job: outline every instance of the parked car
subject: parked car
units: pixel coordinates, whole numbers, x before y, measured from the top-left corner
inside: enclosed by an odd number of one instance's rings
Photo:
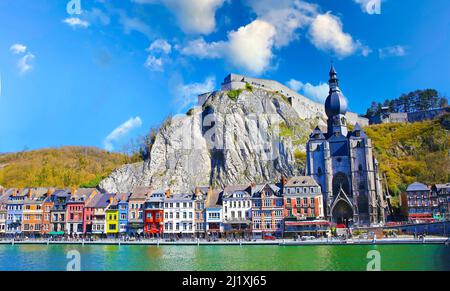
[[[276,240],[277,238],[275,236],[271,235],[264,235],[263,239],[266,240]]]

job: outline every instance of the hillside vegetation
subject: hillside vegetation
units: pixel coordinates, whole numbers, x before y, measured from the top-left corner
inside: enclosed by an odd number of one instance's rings
[[[100,181],[118,167],[130,161],[129,157],[125,155],[117,153],[111,153],[97,148],[87,147],[63,147],[44,149],[0,155],[0,185],[7,187],[37,187],[42,186],[65,187],[96,187]]]
[[[375,125],[365,128],[367,134],[372,140],[380,165],[381,171],[386,174],[388,182],[388,186],[391,193],[396,196],[406,189],[407,185],[413,182],[418,181],[429,185],[435,183],[445,183],[450,181],[450,160],[449,156],[450,150],[450,115],[446,115],[437,120],[402,124],[389,124]],[[398,202],[395,198],[393,202]]]

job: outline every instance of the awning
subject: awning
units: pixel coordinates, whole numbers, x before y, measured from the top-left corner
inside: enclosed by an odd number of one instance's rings
[[[65,234],[64,231],[53,231],[51,232],[47,233],[50,235],[64,235]]]

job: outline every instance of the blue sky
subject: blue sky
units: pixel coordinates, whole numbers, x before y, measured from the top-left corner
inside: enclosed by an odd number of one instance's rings
[[[0,153],[64,145],[90,145],[118,151],[132,138],[144,134],[168,115],[186,112],[193,104],[196,94],[219,88],[222,80],[230,72],[275,79],[296,89],[313,99],[323,100],[331,59],[335,63],[344,93],[349,100],[351,110],[363,113],[372,100],[380,101],[420,88],[437,88],[445,97],[450,95],[449,69],[450,65],[450,2],[446,0],[382,0],[380,15],[366,3],[374,0],[309,0],[190,0],[81,0],[81,15],[66,7],[70,0],[0,0],[0,71],[1,81],[0,104]]]

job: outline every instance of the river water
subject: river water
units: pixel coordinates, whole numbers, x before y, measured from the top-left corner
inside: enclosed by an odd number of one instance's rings
[[[73,254],[79,254],[79,265],[81,270],[160,270],[215,271],[219,270],[234,271],[307,270],[366,270],[368,264],[373,257],[367,258],[368,252],[374,250],[379,253],[381,270],[450,270],[450,247],[443,245],[388,245],[316,246],[143,246],[69,245],[0,245],[0,270],[66,270],[73,260]]]

